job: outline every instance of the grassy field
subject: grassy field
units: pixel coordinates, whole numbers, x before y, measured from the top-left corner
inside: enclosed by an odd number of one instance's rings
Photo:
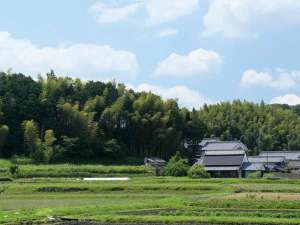
[[[278,180],[256,179],[199,179],[164,177],[154,177],[149,173],[132,172],[131,168],[125,171],[126,165],[119,174],[132,178],[128,181],[84,181],[80,178],[60,177],[46,177],[28,178],[32,176],[25,176],[15,179],[11,182],[0,182],[0,224],[18,224],[28,221],[36,223],[47,222],[49,217],[97,221],[104,222],[152,222],[175,223],[192,222],[206,224],[300,224],[300,180],[292,180],[284,179]],[[54,171],[60,172],[55,166],[39,166],[27,165],[32,174],[37,174],[35,170],[47,168]],[[69,165],[75,173],[83,168],[98,167],[94,165],[81,166]],[[102,171],[108,171],[110,175],[112,167],[100,166]],[[108,174],[95,172],[94,174],[100,177]],[[69,166],[63,165],[55,165],[61,169]],[[2,162],[2,170],[4,167]]]
[[[105,165],[93,164],[85,165],[65,164],[43,165],[26,164],[24,165],[19,165],[19,169],[16,175],[17,178],[27,178],[50,177],[92,177],[115,176],[133,175],[137,176],[141,175],[142,176],[153,175],[153,171],[145,166],[125,165],[115,165],[109,166]],[[0,160],[0,177],[4,177],[9,176],[9,168],[11,164],[8,160]]]

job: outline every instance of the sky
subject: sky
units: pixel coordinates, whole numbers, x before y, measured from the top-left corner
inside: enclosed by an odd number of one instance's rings
[[[210,104],[238,99],[254,102],[278,103],[294,105],[300,103],[300,0],[294,0],[42,0],[3,0],[0,4],[1,8],[0,21],[0,70],[18,72],[35,77],[39,74],[44,74],[53,69],[57,75],[76,77],[86,80],[110,81],[114,79],[137,91],[149,91],[161,95],[164,99],[173,98],[177,99],[180,106],[199,109],[205,103]]]

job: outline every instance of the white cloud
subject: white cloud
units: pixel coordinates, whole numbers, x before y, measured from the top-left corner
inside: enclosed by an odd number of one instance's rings
[[[258,85],[269,86],[272,81],[272,77],[269,73],[265,72],[258,72],[255,70],[248,70],[244,72],[241,80],[241,84],[245,86],[248,85]]]
[[[177,34],[178,32],[177,30],[172,28],[170,28],[162,30],[155,35],[159,38],[161,38],[171,36],[173,36]]]
[[[187,55],[181,55],[174,53],[171,54],[165,59],[159,63],[155,73],[157,75],[168,76],[175,76],[180,77],[208,74],[219,72],[222,65],[222,60],[218,53],[208,50],[199,49],[192,51]]]
[[[208,11],[204,17],[203,23],[204,27],[204,35],[221,35],[228,38],[253,37],[257,37],[260,33],[270,29],[291,26],[298,24],[300,24],[300,0],[213,0],[210,4]]]
[[[288,89],[296,85],[296,81],[294,79],[291,74],[287,73],[283,73],[281,74],[280,74],[278,78],[271,83],[271,86],[277,88],[284,90]]]
[[[106,5],[100,2],[98,2],[91,6],[89,10],[94,16],[97,22],[100,23],[108,23],[117,22],[121,20],[127,19],[130,16],[138,11],[138,9],[143,5],[140,3],[135,3],[122,6],[115,5],[111,6]]]
[[[270,101],[270,104],[281,104],[296,105],[300,104],[300,96],[298,96],[294,94],[287,94],[283,96],[279,96],[274,98]]]
[[[90,7],[89,12],[95,17],[97,22],[102,23],[108,23],[120,21],[126,19],[131,16],[135,14],[140,10],[145,10],[146,14],[146,24],[151,25],[163,23],[173,21],[180,17],[186,16],[196,11],[199,4],[199,0],[142,0],[124,1],[114,2],[109,4],[105,4],[99,1]]]
[[[185,107],[189,109],[192,109],[193,107],[197,109],[201,107],[206,103],[207,104],[212,104],[212,101],[205,97],[201,95],[198,91],[194,90],[191,89],[186,86],[180,85],[168,88],[160,87],[162,86],[153,85],[145,83],[143,83],[135,87],[131,85],[128,85],[128,87],[134,90],[139,92],[143,91],[147,92],[151,92],[160,96],[165,100],[170,99],[177,99],[178,103],[181,107]]]
[[[119,79],[122,81],[134,78],[138,67],[136,55],[128,51],[120,50],[116,50],[107,45],[81,44],[75,44],[67,46],[55,47],[40,47],[27,40],[17,39],[13,38],[8,32],[0,32],[0,70],[6,70],[10,68],[17,72],[35,75],[39,73],[43,74],[50,71],[52,69],[59,74],[79,76],[85,79],[110,79],[114,78]]]
[[[199,4],[199,0],[147,0],[149,1],[145,1],[146,7],[149,17],[147,22],[150,24],[155,24],[167,22],[175,20],[180,17],[188,15],[194,12],[198,8]]]
[[[291,71],[277,70],[274,72],[259,72],[253,69],[249,69],[251,70],[246,70],[243,74],[241,80],[241,85],[244,86],[261,86],[277,88],[279,89],[286,90],[290,88],[295,86],[300,80],[300,71],[296,70]]]

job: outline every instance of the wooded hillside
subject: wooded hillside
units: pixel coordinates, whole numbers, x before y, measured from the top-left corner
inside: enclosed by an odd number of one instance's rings
[[[31,157],[37,161],[51,162],[101,158],[105,157],[120,158],[127,156],[143,157],[152,155],[167,158],[178,150],[183,150],[183,142],[196,143],[204,137],[219,137],[224,140],[239,139],[251,149],[251,153],[255,154],[261,150],[279,150],[288,149],[293,150],[300,149],[300,118],[296,113],[300,112],[299,107],[259,104],[237,101],[212,105],[190,111],[184,108],[180,108],[175,100],[163,101],[158,95],[143,92],[139,93],[128,89],[122,84],[111,82],[105,83],[97,81],[84,82],[79,79],[73,79],[66,77],[58,77],[51,71],[45,78],[40,77],[36,80],[21,74],[0,73],[0,156],[7,157],[17,154]]]

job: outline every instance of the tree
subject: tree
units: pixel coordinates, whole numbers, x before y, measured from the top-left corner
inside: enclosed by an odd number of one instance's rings
[[[7,137],[9,133],[9,129],[8,126],[4,125],[3,125],[1,126],[0,127],[0,156],[4,155],[3,154],[3,148]]]
[[[219,137],[223,140],[241,140],[250,150],[250,154],[256,154],[263,150],[295,150],[300,148],[300,106],[257,104],[239,100],[211,105],[204,105],[203,109],[191,110],[179,107],[176,99],[163,100],[161,97],[150,92],[137,92],[113,81],[106,83],[95,81],[84,81],[56,75],[53,70],[44,77],[40,76],[38,81],[22,74],[0,72],[0,149],[2,156],[10,157],[16,154],[22,154],[32,157],[43,156],[46,161],[48,157],[61,161],[68,162],[72,160],[77,161],[90,158],[113,157],[117,155],[140,157],[149,156],[155,156],[168,159],[178,151],[183,150],[185,142],[197,149],[198,144],[203,137]]]
[[[29,156],[34,157],[38,149],[38,144],[40,141],[39,134],[39,130],[38,126],[35,121],[31,120],[26,120],[28,121],[24,121],[22,125],[23,125],[24,135],[24,143],[25,151]]]
[[[40,148],[43,148],[44,154],[44,160],[45,162],[49,162],[53,159],[55,152],[54,153],[55,146],[56,145],[54,145],[57,139],[56,138],[53,130],[46,130],[44,137],[44,146],[40,146]]]

